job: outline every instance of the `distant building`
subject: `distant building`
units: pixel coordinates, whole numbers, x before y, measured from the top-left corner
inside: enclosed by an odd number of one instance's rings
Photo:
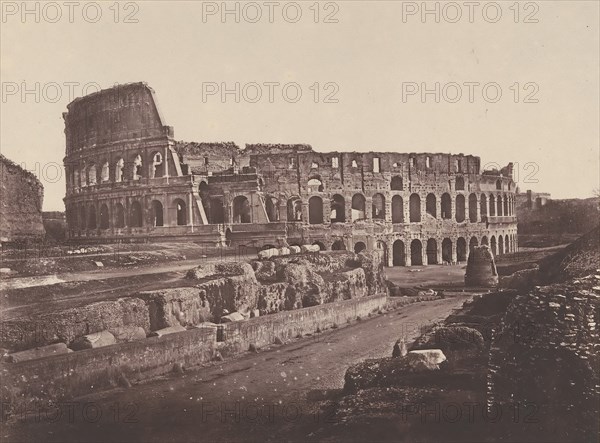
[[[541,208],[546,205],[549,200],[551,200],[551,193],[537,193],[527,189],[526,193],[520,193],[517,187],[516,199],[518,207],[523,209],[536,210]]]

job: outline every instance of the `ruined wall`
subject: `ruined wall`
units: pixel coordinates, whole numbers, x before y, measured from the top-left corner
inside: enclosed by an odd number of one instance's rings
[[[23,239],[36,239],[42,237],[45,233],[42,220],[43,186],[34,174],[24,170],[16,164],[0,154],[0,175],[1,179],[0,212],[0,241],[11,241]]]

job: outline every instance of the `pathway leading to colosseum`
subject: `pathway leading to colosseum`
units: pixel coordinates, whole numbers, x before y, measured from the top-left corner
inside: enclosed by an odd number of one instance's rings
[[[342,388],[345,371],[351,365],[361,360],[391,355],[394,342],[404,334],[410,342],[419,335],[419,327],[444,319],[470,296],[460,296],[418,303],[387,313],[281,346],[277,346],[207,367],[132,387],[79,400],[71,406],[74,415],[67,415],[67,404],[60,407],[66,412],[53,423],[43,417],[37,424],[34,419],[4,428],[1,435],[5,441],[123,441],[156,442],[209,441],[256,441],[307,440],[311,427],[327,425],[327,417],[318,413],[318,400]],[[93,422],[99,410],[101,415],[97,422]],[[94,402],[84,410],[84,404]]]

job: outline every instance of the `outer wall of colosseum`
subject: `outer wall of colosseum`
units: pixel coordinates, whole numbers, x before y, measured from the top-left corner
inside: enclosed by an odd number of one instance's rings
[[[487,243],[496,255],[515,251],[517,247],[517,227],[515,213],[515,190],[511,164],[499,171],[480,171],[480,157],[437,153],[382,153],[315,152],[309,145],[248,145],[242,150],[232,143],[184,143],[175,141],[172,127],[168,127],[161,116],[153,90],[141,82],[99,92],[71,102],[65,115],[67,143],[66,165],[68,177],[66,203],[70,239],[89,241],[141,240],[183,237],[205,244],[247,245],[256,247],[316,243],[323,249],[382,249],[387,264],[404,266],[466,261],[470,247]]]

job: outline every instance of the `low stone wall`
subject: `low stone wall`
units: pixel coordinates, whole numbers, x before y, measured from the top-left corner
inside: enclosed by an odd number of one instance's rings
[[[272,344],[278,339],[284,341],[309,334],[314,334],[318,329],[323,330],[331,328],[335,325],[341,325],[354,320],[358,317],[365,318],[370,314],[384,308],[387,302],[387,296],[374,296],[369,298],[356,299],[332,303],[290,311],[282,312],[263,317],[254,318],[247,321],[228,323],[219,326],[223,331],[223,340],[227,342],[227,351],[233,353],[247,350],[251,344],[258,348]]]
[[[153,337],[140,341],[125,343],[18,363],[2,363],[2,401],[12,404],[23,401],[54,401],[72,398],[143,380],[172,371],[175,362],[185,367],[196,366],[213,359],[216,342],[215,328],[198,328],[161,337]]]

